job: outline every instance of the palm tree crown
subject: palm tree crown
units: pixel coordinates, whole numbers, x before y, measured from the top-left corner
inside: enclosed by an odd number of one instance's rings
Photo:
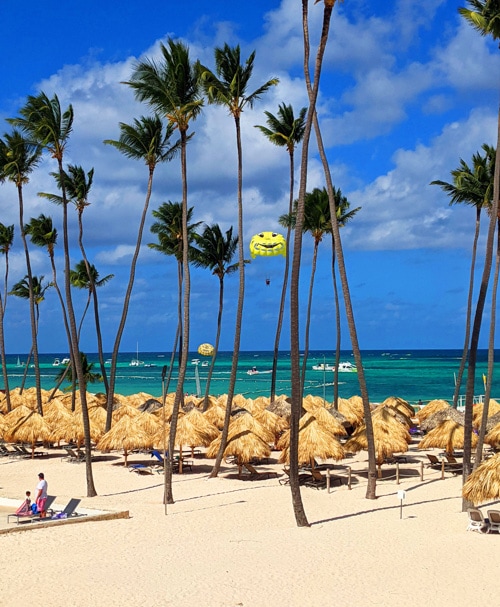
[[[500,39],[500,0],[468,0],[470,8],[460,7],[458,11],[482,36],[490,35],[495,39]]]
[[[269,140],[273,144],[279,146],[285,146],[290,153],[303,138],[305,127],[305,119],[307,108],[303,107],[300,111],[299,116],[295,118],[292,106],[283,103],[278,107],[278,117],[267,111],[264,112],[267,117],[267,127],[259,125],[255,125]]]

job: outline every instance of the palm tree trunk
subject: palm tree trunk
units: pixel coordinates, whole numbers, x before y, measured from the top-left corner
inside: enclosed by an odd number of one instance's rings
[[[336,274],[335,253],[335,246],[332,234],[332,277],[334,294],[336,325],[336,341],[335,356],[334,379],[333,409],[338,410],[338,391],[339,371],[341,340],[341,332],[340,307],[338,289]]]
[[[474,280],[475,268],[477,252],[477,246],[480,230],[480,226],[481,206],[476,206],[476,220],[475,231],[472,250],[469,285],[469,290],[467,304],[466,317],[465,336],[462,356],[455,384],[455,388],[453,398],[453,407],[457,408],[462,380],[468,356],[470,333]]]
[[[307,367],[307,361],[309,349],[310,322],[312,305],[313,287],[317,261],[317,256],[319,241],[315,238],[312,262],[311,267],[311,273],[308,298],[308,302],[306,316],[306,322],[304,344],[304,353],[302,363],[301,392],[304,393],[305,380]]]
[[[111,365],[109,379],[109,390],[107,402],[107,409],[106,432],[111,429],[116,372],[119,349],[126,322],[132,292],[135,278],[135,273],[138,260],[144,227],[152,191],[154,167],[149,167],[149,174],[146,197],[139,226],[135,249],[131,264],[128,283],[126,291],[120,320],[112,352]]]
[[[289,250],[291,230],[291,226],[288,226],[286,236],[286,254],[282,288],[277,326],[274,347],[271,381],[270,402],[274,401],[276,394],[276,383],[278,358],[280,339],[283,321],[288,283],[289,268],[290,264],[289,259]],[[288,215],[292,216],[293,206],[294,182],[294,153],[292,148],[289,153],[290,159],[290,188]]]
[[[238,363],[241,336],[245,283],[243,240],[243,215],[242,192],[242,148],[241,141],[240,120],[238,116],[235,116],[236,133],[238,164],[238,253],[239,286],[236,319],[231,372],[230,376],[224,422],[222,431],[220,448],[213,468],[210,474],[210,478],[217,477],[219,472],[227,442],[232,403],[232,400],[234,396]]]
[[[5,347],[4,332],[4,310],[3,299],[0,293],[0,355],[2,367],[2,372],[4,384],[7,412],[11,412],[11,405],[9,385],[7,366]]]
[[[182,234],[183,238],[182,257],[183,283],[183,313],[182,344],[180,366],[173,411],[171,419],[169,441],[169,451],[167,459],[165,491],[164,499],[169,505],[174,503],[172,487],[173,458],[178,418],[180,406],[184,396],[184,386],[189,350],[189,339],[190,321],[189,317],[190,303],[189,242],[188,238],[187,217],[188,213],[187,206],[187,162],[186,158],[187,138],[185,130],[181,130],[181,161],[182,183]]]
[[[19,392],[21,396],[24,390],[26,380],[32,355],[33,355],[33,348],[31,348],[26,361],[24,368],[23,376],[20,387]]]
[[[31,262],[24,227],[23,212],[24,208],[22,184],[18,184],[19,211],[20,215],[20,227],[21,237],[25,254],[29,289],[29,302],[30,320],[32,336],[32,350],[34,362],[35,384],[38,414],[43,415],[43,411],[41,395],[41,388],[39,362],[38,354],[37,327],[35,316],[35,306],[33,290],[33,278],[31,266]]]
[[[471,471],[471,459],[472,415],[478,343],[487,291],[491,271],[495,232],[498,215],[500,188],[500,109],[499,107],[497,130],[497,142],[494,179],[494,189],[490,222],[488,231],[484,266],[472,330],[467,374],[465,408],[464,435],[463,478],[464,484]],[[472,504],[464,498],[462,502],[462,510],[466,511]]]
[[[93,477],[91,454],[91,446],[90,423],[89,419],[86,395],[86,382],[83,370],[79,347],[79,342],[75,314],[72,300],[70,274],[70,259],[68,225],[68,205],[65,184],[63,177],[64,172],[63,167],[62,156],[57,157],[59,171],[63,204],[63,236],[64,256],[65,278],[65,292],[68,317],[71,339],[71,350],[72,360],[79,386],[80,399],[82,411],[82,417],[84,432],[87,490],[87,497],[93,497],[97,495]]]
[[[203,411],[207,410],[209,403],[208,396],[209,398],[210,385],[213,372],[218,351],[220,340],[222,320],[224,297],[224,283],[223,278],[219,278],[219,306],[217,322],[217,329],[216,338],[214,346],[214,351],[207,378],[204,399]]]

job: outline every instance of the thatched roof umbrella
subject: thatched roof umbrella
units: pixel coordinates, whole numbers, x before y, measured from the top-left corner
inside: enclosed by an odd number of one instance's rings
[[[474,427],[479,428],[481,424],[484,406],[484,403],[477,403],[479,404],[474,404],[472,413],[473,417],[473,423]],[[494,415],[500,413],[500,404],[496,401],[490,398],[488,408],[488,419]]]
[[[269,444],[274,438],[273,434],[249,414],[245,413],[232,418],[229,425],[227,444],[224,453],[224,457],[233,456],[237,457],[238,473],[241,477],[242,468],[243,464],[250,462],[253,458],[259,458],[268,457],[271,452]],[[209,445],[206,455],[209,458],[216,458],[221,444],[221,437],[219,436]]]
[[[333,433],[311,413],[307,412],[300,418],[298,444],[298,458],[299,464],[310,464],[313,468],[315,465],[315,458],[341,460],[345,455],[343,447]],[[280,463],[289,463],[290,430],[288,430],[281,438],[278,445],[282,450],[279,460]]]
[[[419,421],[421,423],[431,415],[435,413],[440,410],[444,409],[451,408],[450,404],[446,401],[441,399],[436,399],[431,401],[426,405],[418,411],[417,411],[415,415]]]
[[[51,432],[49,440],[52,442],[59,442],[65,438],[65,434],[62,427],[71,421],[72,414],[60,399],[54,399],[47,404],[44,414],[44,418],[51,428]]]
[[[410,419],[415,416],[415,411],[411,405],[405,400],[399,397],[391,396],[384,400],[381,404],[381,406],[390,406],[401,412],[405,415]]]
[[[266,410],[276,414],[280,417],[284,418],[288,421],[291,415],[291,401],[286,397],[280,397],[273,401],[266,409]]]
[[[14,408],[8,413],[4,415],[4,420],[11,428],[15,426],[18,421],[26,417],[31,413],[32,413],[32,409],[29,408],[25,405],[22,404]]]
[[[444,449],[448,455],[452,455],[455,448],[464,448],[464,427],[458,423],[450,419],[446,419],[440,424],[426,435],[418,444],[418,449],[439,448]],[[472,433],[472,447],[476,446],[478,438],[476,434]]]
[[[162,408],[162,403],[158,400],[154,398],[150,398],[143,402],[138,406],[138,410],[142,412],[147,412],[151,413],[156,411]]]
[[[500,424],[500,413],[497,413],[488,418],[486,426],[486,430],[488,433],[498,424]]]
[[[383,416],[390,415],[396,419],[400,423],[408,430],[411,426],[412,422],[410,417],[402,410],[398,409],[391,405],[379,404],[372,412],[372,418],[379,416]]]
[[[500,423],[498,423],[490,430],[489,430],[484,439],[484,442],[490,445],[494,448],[498,448],[500,441]]]
[[[203,414],[208,421],[219,429],[223,429],[225,414],[225,408],[217,403],[213,403],[215,404],[210,404],[206,411],[203,412]]]
[[[339,420],[332,412],[331,410],[326,409],[322,406],[318,406],[309,413],[315,417],[318,422],[323,426],[326,431],[336,436],[343,436],[347,435],[347,431],[343,425]]]
[[[345,418],[349,424],[355,427],[362,423],[364,418],[364,411],[361,399],[361,397],[352,396],[348,399],[340,398],[338,400],[338,410]]]
[[[215,438],[219,436],[219,430],[204,417],[202,413],[193,407],[188,413],[179,415],[176,432],[175,440],[175,444],[179,446],[180,459],[179,460],[179,472],[182,473],[182,449],[184,445],[190,446],[192,450],[197,446],[208,446]],[[154,445],[163,445],[164,435],[162,426],[160,425],[154,437]],[[167,429],[165,438],[168,442],[169,436],[169,429]]]
[[[450,420],[454,421],[464,427],[464,420],[465,416],[463,412],[461,412],[451,407],[447,409],[442,409],[433,414],[428,417],[422,422],[420,427],[423,431],[428,432],[433,429],[446,420]]]
[[[396,453],[402,453],[408,451],[408,443],[412,440],[405,426],[396,419],[386,408],[382,408],[378,413],[372,417],[372,421],[377,464],[379,478],[381,475],[381,466],[385,459],[391,457]],[[355,430],[349,440],[345,443],[344,447],[346,451],[357,452],[368,448],[366,433],[366,427],[364,424]]]
[[[45,441],[49,439],[51,429],[45,418],[34,412],[30,412],[27,416],[19,420],[16,425],[11,426],[5,433],[7,440],[11,442],[17,442],[30,443],[32,448],[32,460],[34,457],[35,445],[38,440]]]
[[[492,457],[482,462],[469,476],[463,486],[462,490],[462,494],[465,499],[476,505],[486,501],[500,499],[500,454],[497,454]]]
[[[5,431],[8,429],[9,425],[5,420],[3,414],[0,414],[0,438],[3,437]]]
[[[265,427],[271,431],[275,436],[280,434],[280,433],[288,428],[288,422],[284,419],[276,414],[266,409],[261,410],[257,410],[252,416],[258,421]]]
[[[147,413],[142,413],[137,416],[124,415],[112,426],[111,430],[102,436],[97,445],[97,449],[104,451],[123,449],[124,453],[124,465],[127,466],[127,458],[129,450],[144,448],[152,448],[154,445],[154,432],[148,431],[148,426],[150,422],[154,417]],[[142,416],[146,416],[151,419],[142,418]],[[155,427],[156,432],[159,428]]]
[[[123,416],[128,415],[126,416],[134,417],[142,414],[137,408],[130,404],[126,403],[123,403],[113,411],[112,416],[113,422],[119,421]]]
[[[85,439],[85,435],[83,423],[82,411],[77,409],[67,418],[62,419],[58,425],[57,429],[53,429],[51,436],[51,440],[64,440],[67,442],[75,441],[78,449]],[[102,434],[102,431],[98,431],[90,422],[90,432],[92,440],[97,441]]]

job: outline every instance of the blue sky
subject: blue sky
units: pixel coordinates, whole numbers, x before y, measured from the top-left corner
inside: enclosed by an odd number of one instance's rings
[[[378,1],[350,0],[335,6],[324,68],[318,109],[334,183],[361,212],[341,233],[361,348],[461,348],[475,212],[471,208],[450,207],[442,190],[428,184],[435,179],[449,180],[461,157],[468,162],[484,142],[495,146],[500,58],[496,45],[474,32],[456,13],[465,1],[427,0]],[[253,234],[263,230],[282,231],[276,220],[288,206],[288,155],[272,145],[253,126],[265,123],[264,110],[276,113],[280,102],[291,103],[296,111],[307,104],[302,69],[301,1],[289,0],[243,3],[213,1],[128,3],[118,9],[116,3],[105,0],[63,6],[50,0],[41,5],[28,0],[20,5],[2,3],[0,14],[1,75],[0,112],[4,133],[10,128],[4,119],[16,115],[28,95],[41,90],[74,107],[76,121],[65,161],[95,170],[94,185],[84,218],[86,247],[101,276],[113,273],[116,277],[99,292],[106,350],[112,349],[148,178],[144,165],[124,158],[102,140],[119,138],[118,124],[149,112],[121,82],[129,78],[135,61],[157,56],[159,44],[170,36],[188,43],[192,59],[213,67],[213,47],[241,44],[243,58],[257,50],[251,90],[275,75],[281,82],[242,116],[245,250]],[[193,126],[194,136],[188,150],[189,201],[196,221],[236,226],[236,165],[234,124],[223,108],[208,106]],[[169,351],[173,341],[176,323],[176,263],[148,249],[145,243],[152,242],[148,219],[122,351],[133,351],[138,340],[142,351]],[[242,348],[267,350],[273,347],[284,258],[256,259],[247,268]],[[311,345],[314,349],[333,349],[335,342],[330,243],[325,239],[320,246],[314,294]],[[214,340],[218,299],[218,281],[207,272],[193,270],[191,347]],[[55,168],[47,157],[25,188],[25,218],[49,213],[60,226],[60,209],[37,197],[37,191],[55,191],[49,172]],[[56,295],[50,292],[41,307],[40,351],[67,352]],[[8,351],[27,352],[31,341],[26,302],[9,299],[6,317]],[[158,168],[150,208],[182,198],[178,160]],[[236,275],[227,279],[222,349],[232,349],[238,280]],[[17,195],[12,183],[0,186],[1,223],[18,225]],[[305,310],[312,255],[311,237],[304,237],[301,308]],[[19,236],[11,255],[11,284],[25,275]],[[313,144],[311,151],[308,190],[325,184]],[[311,41],[315,49],[322,15],[322,4],[310,5]],[[49,262],[44,251],[32,250],[34,273],[51,276]],[[81,348],[86,351],[97,350],[90,314]],[[84,293],[73,293],[78,311],[83,307]],[[289,326],[285,321],[283,347],[288,348]],[[343,329],[343,347],[350,348],[347,328]],[[76,217],[72,215],[72,238],[76,237]]]

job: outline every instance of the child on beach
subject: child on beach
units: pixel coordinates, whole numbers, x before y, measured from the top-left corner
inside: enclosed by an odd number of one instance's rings
[[[25,499],[16,511],[16,514],[20,515],[25,514],[27,514],[31,512],[31,493],[30,491],[26,491],[26,495]]]

